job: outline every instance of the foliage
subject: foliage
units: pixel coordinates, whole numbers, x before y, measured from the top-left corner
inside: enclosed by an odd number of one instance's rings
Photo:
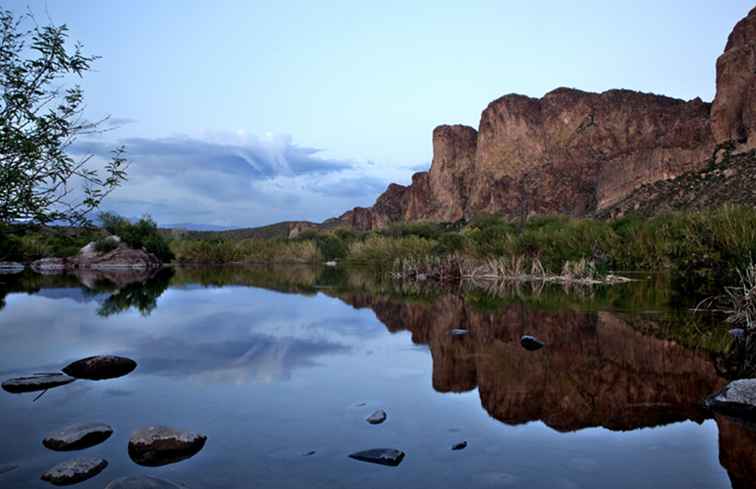
[[[79,44],[68,46],[68,26],[39,26],[29,13],[16,19],[11,11],[0,11],[0,222],[8,223],[23,222],[46,223],[61,221],[78,224],[84,222],[88,213],[97,208],[105,197],[125,180],[126,161],[123,147],[114,150],[112,158],[100,172],[91,165],[92,154],[76,160],[67,150],[79,136],[101,132],[101,121],[89,122],[83,118],[84,100],[82,91],[78,85],[64,89],[65,78],[80,77],[91,69],[91,63],[97,58],[84,55]]]
[[[94,247],[96,252],[102,254],[111,252],[118,248],[118,242],[110,237],[105,237],[99,239],[94,242]]]
[[[322,259],[317,247],[312,241],[249,239],[240,241],[176,240],[171,242],[171,249],[180,263],[198,263],[213,264],[236,263],[316,263]]]

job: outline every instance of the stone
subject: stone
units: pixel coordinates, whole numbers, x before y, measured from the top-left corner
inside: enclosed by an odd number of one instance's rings
[[[55,485],[72,485],[89,479],[97,475],[107,467],[108,462],[101,458],[80,458],[67,461],[58,464],[42,474],[41,479]]]
[[[387,418],[387,414],[382,410],[377,410],[366,419],[367,422],[371,424],[380,424],[384,422]]]
[[[466,448],[468,444],[466,441],[462,441],[453,445],[451,448],[451,450],[455,451],[464,449]]]
[[[349,454],[349,457],[353,459],[365,462],[389,466],[397,466],[401,463],[405,456],[405,453],[398,449],[382,448],[372,449]]]
[[[750,421],[756,421],[756,379],[741,379],[730,382],[722,390],[705,400],[706,407],[715,411],[723,414],[740,418]]]
[[[433,155],[430,170],[413,174],[410,186],[390,184],[371,207],[358,207],[325,222],[326,227],[348,226],[360,230],[380,229],[394,223],[420,221],[453,222],[485,213],[515,217],[524,214],[566,214],[577,217],[600,214],[645,186],[670,180],[706,168],[718,145],[734,143],[738,152],[756,147],[756,7],[734,27],[723,53],[716,62],[716,97],[711,105],[698,98],[683,100],[652,94],[618,89],[595,93],[560,86],[539,99],[511,93],[492,101],[483,111],[477,128],[460,125],[440,125],[432,131]]]
[[[128,358],[110,355],[100,355],[85,358],[72,363],[63,368],[63,372],[73,377],[82,379],[93,380],[100,380],[116,378],[126,375],[133,371],[137,366],[136,362]]]
[[[131,477],[124,477],[111,481],[104,489],[185,489],[185,488],[173,482],[148,476],[133,476]]]
[[[109,438],[113,434],[113,429],[109,425],[102,423],[80,423],[67,426],[57,431],[48,434],[43,440],[43,445],[50,450],[63,451],[79,450],[91,447],[100,444]]]
[[[92,241],[80,249],[79,255],[97,255],[98,253],[96,249],[96,242]],[[121,240],[119,236],[113,235],[105,237],[104,240],[105,241],[113,243],[113,245],[118,246],[121,244]]]
[[[522,347],[529,351],[535,351],[540,349],[544,347],[544,343],[536,338],[532,336],[525,335],[521,337],[520,344],[521,342]]]
[[[13,274],[22,272],[26,268],[23,264],[16,262],[8,262],[0,261],[0,274]]]
[[[325,261],[325,266],[331,267],[335,267],[337,266],[337,262],[335,261],[327,261],[326,263]]]
[[[128,447],[129,455],[136,464],[147,466],[160,466],[178,462],[189,458],[197,454],[204,446],[207,439],[206,435],[179,431],[169,427],[161,426],[152,426],[137,431],[131,436]]]
[[[747,148],[756,147],[756,58],[756,7],[747,16],[736,24],[728,39],[724,52],[716,61],[716,95],[711,109],[712,131],[717,143],[732,142]]]
[[[41,391],[69,384],[75,380],[73,377],[60,373],[40,373],[25,377],[20,377],[7,380],[2,383],[2,388],[6,391],[13,394]]]
[[[456,337],[460,337],[465,336],[469,334],[469,331],[465,329],[457,328],[458,329],[454,329],[450,330],[449,334],[452,336]]]

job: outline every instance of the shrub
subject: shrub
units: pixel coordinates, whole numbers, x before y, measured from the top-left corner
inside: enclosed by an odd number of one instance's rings
[[[144,249],[149,252],[155,254],[157,258],[164,262],[168,262],[174,259],[174,255],[164,237],[159,233],[157,225],[148,214],[139,219],[136,223],[131,223],[126,219],[115,214],[108,212],[100,214],[100,219],[103,228],[112,234],[120,237],[123,242],[131,248],[136,249]]]
[[[110,237],[104,237],[106,238],[101,238],[95,241],[94,244],[95,251],[98,253],[107,253],[112,251],[118,248],[118,242]]]

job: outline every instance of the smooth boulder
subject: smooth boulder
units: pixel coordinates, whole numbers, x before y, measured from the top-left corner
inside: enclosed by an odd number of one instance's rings
[[[124,477],[111,481],[104,489],[185,489],[184,487],[167,480],[146,476],[133,476],[131,477]]]
[[[178,462],[192,457],[204,447],[207,439],[205,435],[188,432],[182,432],[169,427],[161,426],[151,426],[135,432],[130,438],[128,448],[129,455],[135,463],[145,466],[160,466]]]
[[[405,453],[397,449],[380,448],[374,449],[366,450],[350,454],[349,457],[356,460],[371,463],[389,466],[398,466],[405,457]]]
[[[535,351],[540,349],[544,347],[544,343],[536,338],[532,336],[525,335],[521,337],[521,346],[529,351]]]
[[[75,378],[91,380],[102,380],[115,378],[127,375],[137,367],[137,363],[133,360],[128,358],[111,355],[99,355],[85,358],[72,363],[63,368],[63,372]]]
[[[722,390],[706,399],[705,404],[708,408],[726,415],[743,418],[752,421],[756,421],[756,379],[741,379],[730,382]]]
[[[371,424],[380,424],[384,422],[387,418],[385,411],[381,410],[377,410],[366,419],[367,422]]]
[[[7,380],[2,383],[2,388],[6,391],[13,394],[41,391],[57,387],[71,383],[75,380],[73,377],[59,373],[40,373],[25,377],[14,378]]]
[[[56,465],[40,476],[42,480],[49,482],[54,485],[69,485],[78,483],[94,477],[104,470],[108,464],[106,460],[99,458],[81,458],[63,462]]]
[[[80,423],[67,426],[55,432],[49,433],[43,440],[43,445],[50,450],[61,451],[82,450],[100,444],[109,438],[113,434],[113,429],[109,425],[102,423]]]

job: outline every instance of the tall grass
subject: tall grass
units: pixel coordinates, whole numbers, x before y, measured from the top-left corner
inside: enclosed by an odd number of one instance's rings
[[[171,243],[171,247],[178,263],[212,264],[243,263],[315,263],[321,261],[321,255],[316,245],[309,241],[298,241],[255,239],[248,239],[239,241],[176,240]]]

